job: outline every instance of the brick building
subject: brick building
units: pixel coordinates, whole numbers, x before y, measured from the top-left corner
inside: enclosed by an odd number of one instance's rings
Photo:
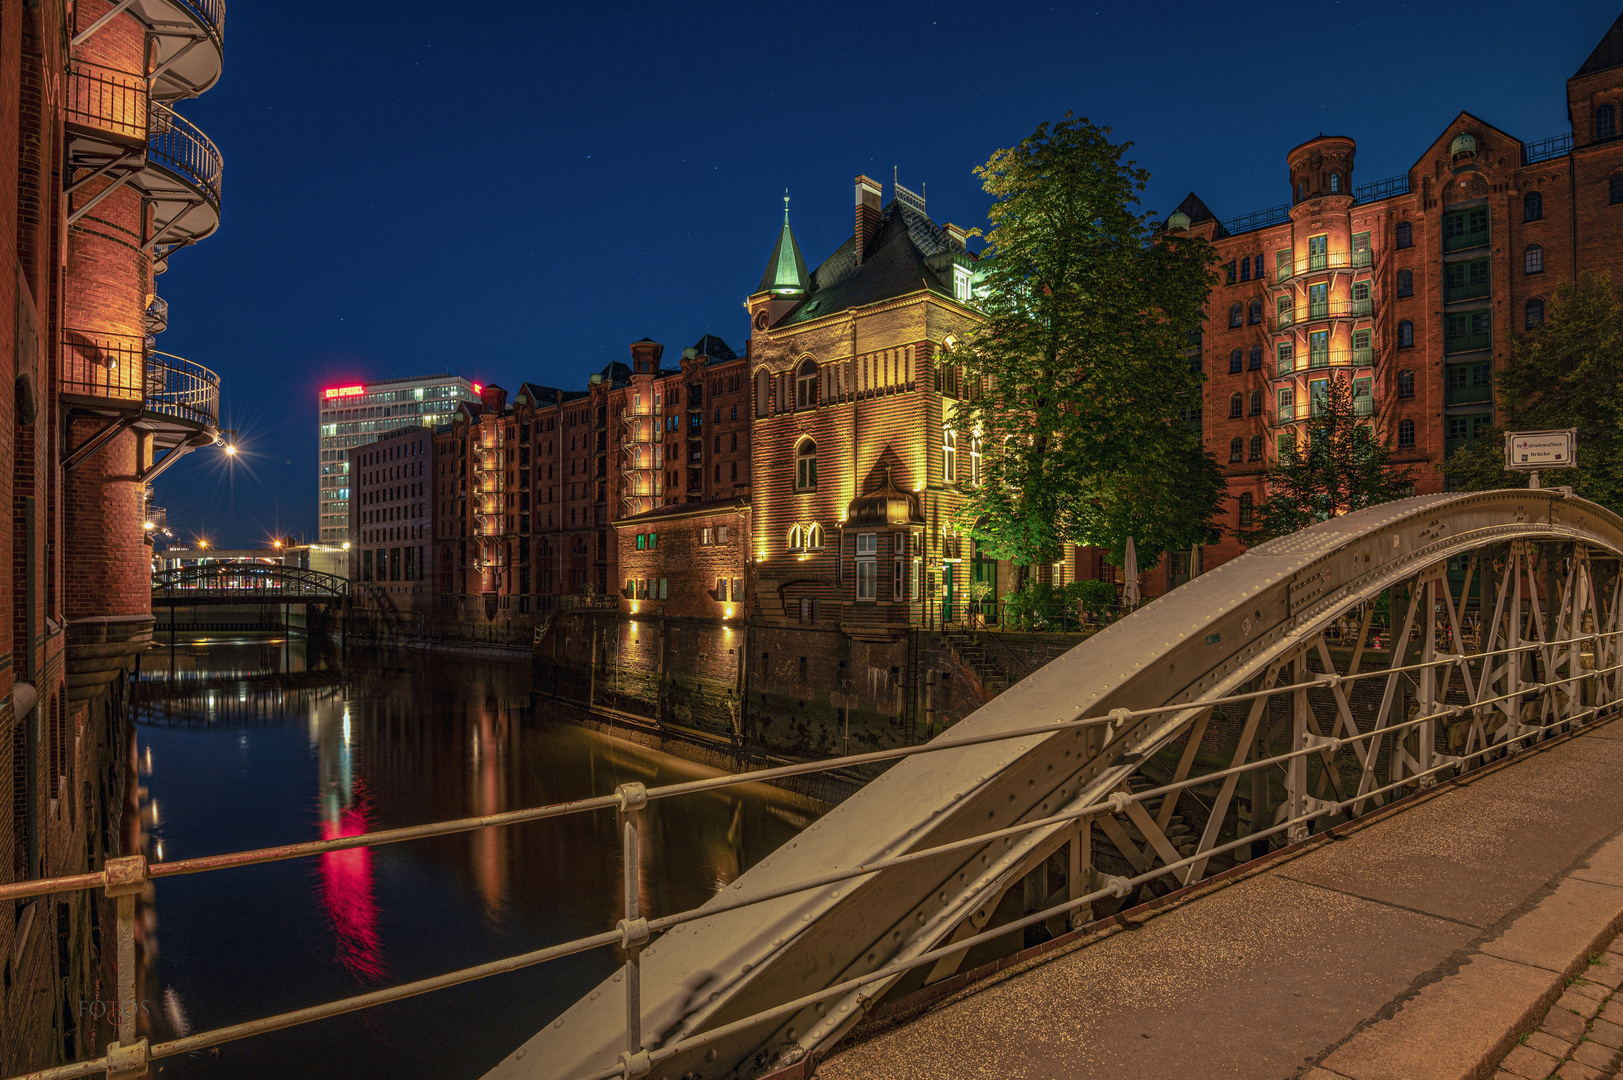
[[[0,6],[0,239],[15,270],[0,277],[1,366],[14,388],[0,402],[0,442],[7,450],[0,500],[12,616],[0,636],[0,883],[99,870],[108,858],[135,853],[133,824],[124,817],[134,734],[125,709],[126,676],[151,638],[149,535],[142,525],[146,485],[191,449],[218,440],[218,380],[210,370],[155,347],[170,315],[154,284],[174,251],[210,235],[219,223],[221,158],[213,143],[171,105],[210,89],[221,72],[223,9],[208,0],[42,1]],[[80,1011],[80,1002],[116,999],[114,906],[95,892],[67,892],[3,906],[0,916],[0,1073],[12,1075],[99,1053],[117,1032]]]
[[[1230,476],[1227,524],[1245,528],[1263,492],[1262,474],[1292,440],[1301,440],[1331,376],[1350,379],[1356,403],[1393,445],[1397,462],[1415,467],[1416,492],[1442,491],[1446,482],[1436,466],[1495,424],[1494,370],[1507,356],[1512,336],[1538,325],[1558,284],[1589,270],[1623,280],[1623,21],[1621,16],[1565,85],[1571,131],[1530,142],[1463,111],[1437,137],[1405,174],[1369,184],[1355,181],[1353,139],[1320,135],[1286,154],[1290,203],[1221,223],[1193,192],[1166,223],[1210,238],[1221,255],[1222,273],[1210,301],[1198,356],[1208,379],[1200,417],[1205,443]],[[1239,542],[1229,537],[1206,557],[1209,566],[1240,553]]]
[[[741,619],[746,615],[745,584],[750,545],[750,503],[744,497],[712,501],[675,504],[616,522],[619,572],[622,576],[621,609],[629,614],[717,620]]]
[[[403,427],[380,437],[376,441],[345,451],[349,489],[349,578],[357,584],[356,596],[362,606],[395,611],[426,611],[432,607],[433,559],[433,500],[429,494],[434,474],[434,435],[430,427]]]

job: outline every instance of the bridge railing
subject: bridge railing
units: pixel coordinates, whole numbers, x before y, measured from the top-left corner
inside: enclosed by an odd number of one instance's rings
[[[177,594],[217,593],[325,595],[340,599],[350,595],[349,579],[308,568],[271,563],[219,562],[177,568],[156,573],[152,577],[153,598],[171,599]]]
[[[625,915],[613,929],[358,995],[151,1044],[135,1032],[136,1010],[121,1010],[118,1038],[101,1057],[25,1074],[13,1080],[62,1080],[103,1074],[380,1005],[607,947],[625,950],[626,1050],[619,1063],[571,1079],[637,1078],[661,1061],[929,965],[1058,916],[1069,920],[1102,900],[1126,897],[1147,883],[1184,874],[1186,883],[1212,859],[1337,814],[1355,816],[1391,795],[1425,788],[1440,776],[1617,712],[1620,697],[1609,689],[1590,692],[1596,703],[1566,711],[1543,709],[1538,722],[1502,740],[1416,770],[1397,780],[1341,799],[1305,800],[1305,811],[1132,876],[1103,876],[1099,887],[986,930],[705,1031],[645,1049],[640,1028],[640,953],[653,935],[701,919],[1042,830],[1113,814],[1207,783],[1262,771],[1287,770],[1311,757],[1361,745],[1372,758],[1379,743],[1461,715],[1521,703],[1567,686],[1568,702],[1579,700],[1572,684],[1617,686],[1623,663],[1591,668],[1572,662],[1573,675],[1512,682],[1510,692],[1432,709],[1374,729],[1315,741],[1308,745],[1138,791],[1118,791],[1091,805],[666,915],[651,917],[639,905],[644,816],[648,804],[738,786],[1092,728],[1105,728],[1107,740],[1131,721],[1202,713],[1230,703],[1249,705],[1329,687],[1346,700],[1358,681],[1402,675],[1428,682],[1438,670],[1476,663],[1508,671],[1513,657],[1542,657],[1547,673],[1560,655],[1623,656],[1623,629],[1521,643],[1365,671],[1308,673],[1315,678],[1147,708],[1128,709],[979,735],[939,738],[928,743],[647,788],[639,783],[620,784],[612,794],[531,808],[317,841],[154,863],[139,855],[110,859],[101,871],[0,885],[0,901],[20,901],[67,891],[100,890],[116,900],[119,1000],[135,1000],[135,901],[151,881],[609,810],[619,814]]]

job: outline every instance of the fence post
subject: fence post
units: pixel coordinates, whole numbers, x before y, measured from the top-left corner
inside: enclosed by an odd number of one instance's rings
[[[628,1080],[646,1075],[651,1069],[649,1054],[641,1045],[640,954],[649,938],[648,922],[640,913],[640,853],[642,836],[643,810],[647,803],[647,792],[644,784],[632,782],[619,785],[615,791],[620,803],[619,817],[622,836],[624,899],[624,917],[618,925],[626,955],[625,979],[626,987],[626,1047],[621,1057],[624,1077]]]
[[[136,1040],[136,1018],[140,1010],[135,997],[135,922],[137,901],[147,883],[147,864],[144,855],[135,855],[107,860],[105,865],[106,895],[117,902],[117,940],[118,1040],[107,1047],[108,1077],[112,1080],[145,1076],[147,1063],[147,1043],[145,1039]]]

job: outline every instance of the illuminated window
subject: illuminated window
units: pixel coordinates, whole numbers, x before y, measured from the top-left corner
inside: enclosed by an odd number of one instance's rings
[[[805,547],[809,550],[820,550],[824,545],[824,532],[819,524],[813,523],[804,531]]]
[[[969,450],[970,458],[970,471],[968,480],[971,485],[979,486],[981,480],[982,458],[981,440],[977,437],[972,437]]]
[[[797,552],[803,550],[803,533],[801,528],[798,524],[790,527],[788,531],[786,543],[786,550],[790,552]]]
[[[796,451],[796,491],[815,490],[817,482],[816,443],[809,438],[801,440]]]
[[[955,431],[949,426],[943,426],[943,478],[945,483],[955,483],[957,478],[956,461],[956,448],[957,436]]]
[[[856,537],[856,600],[871,602],[877,599],[877,533],[859,533]]]
[[[815,407],[818,400],[818,375],[816,362],[808,358],[799,367],[796,377],[796,409],[806,409]]]

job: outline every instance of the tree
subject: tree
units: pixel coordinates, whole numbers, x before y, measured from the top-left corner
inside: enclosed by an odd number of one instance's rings
[[[1148,174],[1122,157],[1130,144],[1112,145],[1105,130],[1070,115],[995,155],[975,171],[993,198],[979,293],[984,319],[947,361],[964,367],[966,391],[951,422],[982,450],[980,482],[968,484],[960,524],[992,554],[1023,567],[1059,559],[1063,543],[1109,547],[1120,560],[1128,534],[1136,537],[1150,567],[1158,552],[1217,539],[1215,519],[1224,485],[1220,470],[1182,418],[1185,407],[1200,400],[1202,378],[1186,357],[1189,331],[1199,325],[1214,276],[1215,257],[1206,241],[1182,233],[1156,233],[1153,218],[1136,211]]]
[[[1503,469],[1503,432],[1575,427],[1578,431],[1577,467],[1542,477],[1542,483],[1570,484],[1576,493],[1623,513],[1623,303],[1607,275],[1586,273],[1577,281],[1559,284],[1542,325],[1514,337],[1505,364],[1496,372],[1500,425],[1472,445],[1455,452],[1440,468],[1458,490],[1478,490],[1528,486],[1528,474]]]
[[[1250,539],[1263,539],[1287,534],[1321,521],[1404,496],[1413,488],[1412,470],[1390,465],[1391,445],[1377,438],[1372,422],[1359,417],[1350,384],[1344,376],[1329,377],[1324,395],[1314,396],[1305,447],[1289,441],[1281,448],[1277,466],[1266,474],[1268,497],[1257,510],[1257,529],[1241,536]]]

